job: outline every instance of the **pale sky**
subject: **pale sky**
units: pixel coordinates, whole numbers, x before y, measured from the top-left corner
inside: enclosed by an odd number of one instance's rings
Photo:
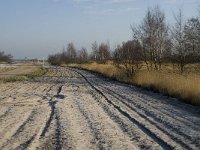
[[[183,11],[185,18],[198,16],[198,7],[200,7],[200,0],[0,0],[0,50],[11,54],[16,58],[22,58],[26,57],[31,58],[39,58],[46,57],[50,54],[61,51],[69,42],[73,42],[79,50],[82,46],[87,48],[90,52],[91,43],[95,41],[99,43],[109,41],[111,47],[124,41],[126,41],[132,38],[130,25],[135,24],[139,24],[143,18],[148,7],[152,7],[156,5],[159,5],[161,9],[165,12],[168,22],[173,22],[173,14],[177,12],[180,7]]]

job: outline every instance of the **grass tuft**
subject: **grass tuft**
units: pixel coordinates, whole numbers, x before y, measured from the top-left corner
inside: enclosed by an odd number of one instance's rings
[[[25,75],[27,78],[32,79],[36,77],[40,77],[46,74],[47,73],[47,69],[43,68],[40,68],[36,70],[37,71],[32,72],[29,74]]]

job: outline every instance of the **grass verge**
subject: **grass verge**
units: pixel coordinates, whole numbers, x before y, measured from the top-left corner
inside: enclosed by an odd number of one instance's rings
[[[90,64],[76,64],[70,65],[70,66],[83,68],[84,69],[102,74],[105,76],[113,78],[119,81],[122,81],[128,83],[147,89],[159,92],[164,94],[167,95],[178,98],[180,100],[193,105],[200,105],[200,75],[193,73],[183,75],[181,74],[169,72],[164,71],[166,72],[158,71],[160,72],[152,71],[150,72],[145,70],[141,70],[137,72],[134,76],[128,77],[126,75],[124,70],[118,68],[111,64],[101,64],[94,63]]]

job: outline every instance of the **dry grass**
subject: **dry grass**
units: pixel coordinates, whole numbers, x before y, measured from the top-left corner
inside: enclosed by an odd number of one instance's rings
[[[0,77],[0,82],[10,82],[23,81],[35,78],[35,77],[39,77],[45,74],[46,74],[47,71],[48,70],[40,67],[34,67],[34,68],[27,70],[29,69],[25,70],[28,72],[23,73],[25,74],[20,73],[9,75],[8,76],[4,75],[5,76]]]
[[[9,70],[14,70],[16,68],[12,67],[8,68],[2,67],[4,68],[0,67],[0,74],[4,72],[11,71]]]
[[[83,68],[88,70],[97,72],[102,74],[108,77],[111,77],[116,79],[120,81],[124,81],[127,82],[146,88],[156,90],[162,93],[175,97],[179,98],[184,101],[188,103],[196,105],[200,105],[200,77],[199,73],[194,72],[192,73],[188,73],[183,75],[176,73],[170,72],[172,71],[149,72],[145,70],[141,70],[137,72],[134,76],[128,78],[125,73],[124,70],[121,70],[113,65],[112,63],[105,64],[101,64],[94,63],[90,64],[75,64],[69,66],[74,66]]]
[[[183,75],[172,73],[156,72],[152,72],[143,71],[139,72],[133,77],[133,83],[134,83],[142,87],[153,89],[155,89],[162,93],[172,96],[180,98],[186,102],[189,103],[196,105],[200,105],[200,76],[198,75],[193,74],[187,75]]]
[[[120,81],[123,81],[130,82],[130,79],[128,79],[124,71],[124,70],[118,68],[111,63],[103,64],[93,63],[89,63],[91,64],[73,64],[67,65],[73,67],[78,67],[91,71],[99,73],[108,77],[116,79]]]
[[[27,74],[29,74],[33,72],[39,70],[37,69],[41,67],[37,66],[30,66],[20,65],[22,66],[18,66],[13,68],[4,68],[0,69],[2,70],[0,73],[0,77],[11,77]]]

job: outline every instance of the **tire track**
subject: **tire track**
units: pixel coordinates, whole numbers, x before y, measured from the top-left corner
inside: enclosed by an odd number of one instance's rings
[[[102,88],[107,90],[107,91],[115,94],[126,100],[128,100],[128,102],[133,104],[137,106],[138,107],[143,107],[148,104],[148,108],[149,106],[151,110],[154,110],[151,112],[157,112],[158,108],[156,108],[151,102],[147,102],[150,101],[146,98],[144,97],[142,98],[139,94],[138,96],[136,91],[135,93],[132,89],[132,94],[127,96],[123,94],[117,94],[120,93],[121,93],[119,89],[118,91],[118,93],[115,91],[108,87],[112,86],[110,85],[105,85],[106,83],[102,85],[98,84],[98,86],[102,87]],[[190,122],[192,121],[187,119],[189,118],[182,118],[184,117],[182,113],[181,116],[176,116],[176,117],[172,115],[172,113],[177,114],[181,113],[173,109],[173,113],[172,110],[166,109],[168,108],[164,108],[160,110],[159,109],[159,114],[162,114],[162,116],[167,116],[175,120],[180,122],[180,124],[182,124],[193,129],[198,131],[199,129],[199,124],[197,125],[196,126],[195,122]],[[129,90],[131,90],[131,87],[129,87],[130,85],[128,85],[128,88],[130,88]],[[150,100],[156,101],[153,98]],[[120,83],[119,85],[121,86]],[[134,98],[134,102],[133,100]],[[155,103],[154,101],[153,103]],[[170,111],[170,114],[169,112]]]
[[[172,116],[171,118],[172,114],[166,113],[161,110],[161,117],[160,115],[160,111],[156,110],[155,106],[153,109],[156,111],[151,110],[151,108],[147,108],[151,106],[151,105],[143,100],[142,98],[137,99],[137,95],[137,93],[135,97],[135,94],[133,98],[132,100],[130,98],[126,98],[130,95],[128,94],[126,97],[127,90],[126,93],[124,93],[119,91],[115,91],[111,90],[112,92],[109,91],[112,86],[110,82],[109,84],[111,85],[106,85],[107,80],[103,80],[99,85],[98,81],[99,79],[91,76],[90,86],[92,85],[103,94],[109,98],[114,102],[115,100],[115,105],[120,106],[120,105],[124,107],[124,108],[128,108],[132,111],[137,113],[140,117],[138,118],[143,118],[153,125],[163,133],[165,134],[163,135],[158,135],[159,137],[165,141],[167,141],[162,138],[167,135],[171,140],[172,142],[173,143],[175,140],[176,144],[172,144],[172,148],[173,147],[176,147],[178,143],[182,147],[186,149],[196,149],[200,148],[200,143],[199,141],[200,137],[198,136],[199,130],[198,126],[193,124],[189,123],[189,127],[184,124],[178,124],[179,120],[179,116],[177,120]],[[86,76],[83,75],[80,69],[80,72],[75,69],[69,69],[78,73],[82,75],[85,79],[89,80],[85,77],[87,76],[87,72],[85,72]],[[167,122],[169,117],[171,122]],[[186,118],[182,119],[187,122]],[[107,86],[110,88],[105,88],[105,86]],[[133,101],[134,98],[137,101]],[[170,124],[174,122],[176,124]],[[190,133],[188,134],[187,129]],[[165,118],[162,118],[162,114],[163,116]],[[188,130],[188,128],[191,129],[192,130]],[[194,129],[195,127],[196,131],[192,129]],[[109,100],[108,103],[110,103]],[[121,104],[118,103],[120,102]],[[171,102],[174,103],[176,102]],[[166,118],[165,120],[163,119]]]
[[[14,149],[19,150],[26,150],[31,144],[34,140],[36,136],[36,134],[34,134],[30,139],[25,142],[21,144],[16,148]]]
[[[162,104],[163,108],[159,110],[159,114],[162,114],[163,116],[167,116],[180,122],[180,124],[187,125],[187,127],[189,127],[195,130],[200,130],[199,127],[200,124],[196,122],[192,122],[194,121],[189,118],[184,116],[187,116],[182,113],[186,112],[182,110],[187,110],[186,113],[191,113],[197,117],[199,117],[199,111],[196,110],[198,109],[191,108],[191,106],[182,103],[178,104],[177,105],[177,101],[173,99],[169,99],[166,97],[161,96],[163,95],[158,95],[154,96],[148,91],[142,90],[131,85],[123,84],[125,83],[120,83],[115,81],[114,84],[110,82],[103,82],[103,84],[98,84],[98,86],[102,87],[102,88],[114,93],[124,99],[129,101],[138,107],[143,107],[147,105],[148,105],[149,109],[154,110],[151,112],[158,112],[158,106],[155,106],[156,103]],[[123,88],[126,87],[126,93],[123,93],[122,89],[120,88]],[[117,93],[122,93],[121,95]],[[163,99],[165,100],[160,100],[158,99]],[[177,115],[172,115],[175,114]],[[113,87],[113,91],[112,89]],[[127,92],[127,96],[126,94]]]
[[[28,99],[32,99],[32,95],[36,95],[38,98],[38,96],[44,99],[44,97],[41,97],[45,91],[47,92],[43,95],[48,95],[52,97],[56,95],[51,92],[56,85],[57,83],[47,88],[39,83],[35,82],[36,81],[32,81],[29,83],[20,85],[23,87],[17,89],[15,97],[19,97],[18,98],[14,100],[18,102],[16,103],[21,103],[25,104],[21,108],[17,105],[16,107],[20,110],[21,109],[26,108],[31,110],[31,112],[24,121],[19,123],[20,124],[16,124],[16,119],[17,119],[15,115],[10,116],[11,123],[9,128],[13,127],[10,131],[6,132],[5,133],[7,138],[4,137],[1,141],[3,144],[0,149],[26,149],[28,148],[35,149],[38,144],[39,146],[40,142],[41,136],[45,136],[46,133],[53,119],[56,124],[55,133],[55,147],[56,149],[60,149],[62,148],[61,141],[61,133],[62,131],[60,130],[61,126],[59,116],[56,112],[55,109],[56,102],[51,101],[50,100],[49,105],[51,108],[51,112],[50,117],[44,125],[44,126],[42,124],[46,117],[39,119],[44,112],[45,108],[43,111],[42,107],[47,107],[48,109],[48,105],[43,104],[41,107],[39,105],[34,108],[28,107],[27,106]],[[9,111],[8,112],[4,114],[0,117],[5,118],[9,112]],[[53,79],[56,83],[59,79],[59,77]],[[14,142],[15,143],[14,145],[10,144]],[[6,119],[5,123],[10,121],[8,121]],[[61,92],[62,88],[61,88],[59,92]],[[42,125],[43,127],[45,127],[41,129]],[[32,100],[35,101],[39,101],[37,100]],[[2,129],[4,130],[3,132],[7,130]],[[47,86],[50,84],[46,84]],[[20,112],[22,111],[18,111],[16,112]],[[21,113],[20,116],[22,115]]]
[[[160,131],[166,135],[170,137],[169,138],[176,142],[177,143],[179,143],[183,148],[188,149],[194,149],[192,148],[187,144],[180,139],[176,137],[180,134],[177,134],[177,136],[175,136],[171,133],[174,131],[172,128],[171,132],[169,132],[160,126],[159,125],[158,123],[161,121],[158,119],[153,118],[155,119],[153,120],[152,120],[148,118],[153,116],[150,115],[149,114],[147,118],[144,114],[143,114],[139,112],[138,112],[136,108],[133,108],[133,106],[131,106],[120,99],[115,97],[116,96],[110,95],[110,96],[115,98],[127,107],[138,114],[141,118],[143,118],[151,124],[155,126]],[[171,127],[167,125],[169,124],[162,124],[164,127],[168,128],[170,127],[171,129]],[[160,133],[156,134],[159,135],[159,134]],[[161,137],[163,136],[161,135],[160,135]],[[181,133],[180,135],[182,135]],[[155,122],[156,121],[158,122]]]
[[[99,141],[98,142],[98,146],[96,146],[100,149],[104,149],[104,144],[106,143],[104,138],[102,134],[98,129],[99,128],[96,128],[98,124],[99,123],[95,123],[94,119],[90,113],[86,110],[85,106],[81,103],[80,104],[80,100],[75,99],[77,100],[75,101],[77,106],[78,106],[78,108],[81,113],[82,114],[89,125],[92,131],[95,138],[95,140]],[[75,96],[73,97],[77,97],[79,96],[77,92],[75,92],[74,94]]]
[[[164,149],[173,149],[173,147],[164,141],[154,133],[138,121],[136,119],[132,118],[130,114],[122,109],[120,108],[122,107],[118,106],[112,102],[112,101],[108,99],[104,93],[103,93],[92,84],[84,75],[79,72],[75,70],[71,70],[76,72],[81,76],[82,76],[89,85],[98,93],[103,97],[104,97],[106,101],[116,109],[124,116],[126,117],[135,125],[147,135],[151,138],[157,143]]]
[[[121,130],[130,137],[131,141],[135,141],[135,142],[140,149],[153,149],[153,145],[155,145],[156,144],[152,143],[154,141],[150,141],[145,138],[146,139],[140,138],[143,136],[144,132],[139,132],[138,129],[136,131],[137,126],[134,126],[132,122],[129,121],[129,119],[122,117],[124,115],[118,115],[120,114],[116,113],[116,109],[112,107],[111,106],[113,105],[109,105],[104,102],[102,102],[101,97],[94,91],[95,90],[90,88],[92,87],[88,87],[88,91],[89,90],[91,95],[93,96],[96,101],[98,101],[103,109],[113,121],[117,123]],[[159,149],[158,147],[157,149]]]
[[[2,143],[0,147],[0,149],[4,149],[7,145],[10,145],[8,144],[16,138],[19,133],[27,123],[30,119],[32,116],[33,118],[33,111],[32,111],[28,113],[27,113],[22,120],[23,121],[18,123],[14,122],[11,125],[10,123],[11,128],[10,130],[3,134],[2,133],[0,134],[4,136],[4,139],[1,140],[1,144]]]
[[[46,109],[43,105],[42,107],[35,108],[30,114],[26,120],[17,128],[14,129],[13,131],[14,131],[12,135],[9,139],[1,148],[6,150],[9,149],[27,149],[32,146],[32,148],[37,146],[38,144],[39,143],[35,141],[38,141],[38,134],[40,133],[42,125],[45,120],[45,115]],[[41,117],[41,116],[43,116],[42,120]]]
[[[62,89],[63,85],[62,85],[58,87],[57,91],[57,95],[54,95],[51,99],[49,103],[50,109],[50,114],[48,119],[40,135],[39,140],[43,140],[43,139],[47,138],[46,135],[46,134],[49,130],[51,125],[52,125],[52,122],[55,122],[55,127],[52,128],[55,128],[55,136],[54,134],[55,140],[55,149],[58,150],[62,149],[62,144],[61,139],[62,141],[61,131],[62,133],[61,128],[62,128],[61,125],[60,118],[57,112],[57,110],[56,106],[58,101],[53,97],[59,98],[59,95]]]
[[[123,85],[119,88],[110,81],[89,73],[71,68],[60,67],[49,70],[46,77],[37,78],[28,82],[9,84],[0,90],[6,92],[0,97],[6,97],[0,103],[0,108],[4,108],[0,116],[0,136],[0,149],[54,149],[58,150],[65,149],[198,149],[200,146],[197,138],[199,129],[198,124],[191,127],[190,135],[197,129],[197,132],[195,136],[188,135],[180,130],[176,130],[179,124],[182,130],[184,126],[189,128],[186,131],[188,131],[192,123],[178,115],[177,121],[175,117],[169,115],[173,112],[166,112],[168,108],[160,111],[150,102],[146,102],[147,95],[141,92],[141,96],[136,93],[127,94],[132,90],[124,87],[125,92],[123,94]],[[175,126],[171,126],[170,120],[174,122]],[[9,91],[10,87],[14,90]],[[174,112],[179,111],[174,109]]]
[[[97,143],[95,142],[98,141],[97,147],[102,150],[106,148],[105,147],[104,145],[106,142],[103,136],[99,130],[97,129],[99,128],[96,128],[98,124],[94,123],[94,121],[92,121],[91,117],[84,109],[79,103],[78,106],[80,111],[87,121],[93,133],[95,140],[94,139],[93,143]]]
[[[181,145],[185,148],[190,149],[195,149],[199,147],[200,147],[200,145],[194,141],[191,137],[184,133],[180,131],[174,126],[157,116],[156,116],[149,111],[150,110],[146,110],[141,106],[140,106],[130,99],[127,98],[109,89],[102,87],[101,86],[101,90],[105,92],[119,101],[132,110],[136,112],[143,118],[148,121],[161,131],[170,137],[175,141]],[[180,136],[184,137],[185,141],[186,142],[183,142]],[[196,146],[195,147],[191,147],[188,145],[192,144]],[[170,117],[167,114],[166,118]],[[141,110],[145,112],[141,113]],[[112,93],[108,92],[111,91],[112,91]],[[170,131],[170,132],[168,131],[169,129]],[[175,119],[174,122],[176,121]],[[127,101],[124,101],[125,100]],[[157,113],[157,110],[156,111]]]
[[[4,113],[0,115],[0,120],[1,122],[2,118],[4,118],[9,114],[12,109],[12,107],[9,107]]]
[[[77,85],[72,85],[73,92],[75,100],[75,104],[76,104],[79,110],[83,115],[89,126],[93,134],[94,138],[94,142],[92,142],[96,145],[97,143],[97,148],[100,149],[123,149],[137,149],[135,145],[136,144],[132,142],[128,136],[122,132],[118,126],[104,111],[100,106],[99,108],[99,103],[94,100],[94,99],[86,89],[85,87],[86,86],[81,84],[78,88]]]
[[[53,102],[49,102],[49,105],[51,109],[51,111],[48,121],[47,121],[45,126],[40,136],[40,138],[43,138],[48,130],[50,126],[52,121],[55,114],[55,111],[56,107],[55,106],[57,102],[55,101],[51,101]]]
[[[52,143],[55,145],[53,147],[57,150],[61,150],[63,146],[62,145],[62,129],[59,115],[58,114],[56,108],[56,104],[57,102],[53,101],[55,102],[50,102],[51,112],[49,117],[46,123],[45,124],[44,129],[43,127],[42,131],[39,136],[39,141],[41,146],[39,147],[42,148],[40,147],[46,143],[42,142],[43,141],[47,141],[50,137],[46,136],[50,129],[51,131],[51,133],[54,129],[54,133],[55,134],[51,135],[51,139],[53,139]],[[55,127],[54,125],[53,121],[54,123],[55,121]],[[52,126],[51,129],[50,128],[50,126]]]

